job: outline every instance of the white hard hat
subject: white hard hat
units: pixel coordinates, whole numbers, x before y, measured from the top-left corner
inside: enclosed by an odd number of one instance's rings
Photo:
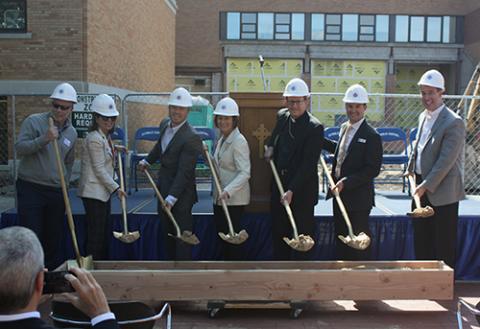
[[[97,96],[96,96],[92,102],[91,105],[91,110],[94,112],[106,117],[112,117],[120,115],[116,108],[115,102],[114,102],[113,98],[106,94],[101,94]]]
[[[295,79],[290,80],[286,86],[283,95],[285,97],[295,97],[310,96],[309,90],[307,85],[303,80],[298,78],[293,78]]]
[[[445,81],[443,75],[438,71],[434,69],[433,69],[424,73],[420,79],[418,83],[419,87],[421,85],[429,86],[443,90],[445,90]]]
[[[171,93],[169,98],[168,105],[183,107],[191,107],[192,105],[192,97],[188,91],[184,88],[182,87],[178,87],[180,88],[177,88]]]
[[[52,94],[49,98],[55,99],[73,102],[73,103],[77,103],[77,93],[73,86],[68,83],[62,83],[58,85],[57,85]]]
[[[355,85],[350,86],[345,93],[343,100],[344,103],[352,103],[365,104],[369,103],[369,101],[368,94],[366,90],[362,85],[358,84],[353,84]]]
[[[230,116],[239,116],[239,108],[237,104],[233,99],[229,97],[224,97],[226,98],[221,99],[217,104],[214,112],[212,113],[215,115]]]

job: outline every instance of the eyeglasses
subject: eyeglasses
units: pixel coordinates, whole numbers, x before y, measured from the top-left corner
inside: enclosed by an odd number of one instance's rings
[[[104,121],[108,121],[110,120],[114,122],[115,120],[116,122],[117,117],[115,116],[109,117],[101,115],[98,115],[98,117],[99,117]]]
[[[71,106],[64,106],[54,102],[52,102],[52,107],[56,109],[59,109],[65,111],[69,110],[73,107]]]

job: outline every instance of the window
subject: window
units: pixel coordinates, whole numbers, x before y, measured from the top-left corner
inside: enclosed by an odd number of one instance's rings
[[[456,17],[452,16],[445,16],[443,17],[443,21],[442,38],[443,36],[442,42],[445,43],[454,43],[456,42],[455,37]]]
[[[305,20],[305,15],[302,13],[295,13],[293,14],[292,15],[292,40],[304,40]]]
[[[0,3],[0,32],[5,33],[26,33],[26,0],[14,0],[6,1],[2,0]]]
[[[311,39],[314,40],[324,40],[325,31],[324,27],[325,23],[325,15],[323,14],[312,14],[311,19]]]
[[[290,14],[286,13],[279,13],[275,14],[275,39],[278,40],[289,40],[290,38]]]
[[[342,15],[342,40],[345,41],[357,41],[358,31],[358,15],[350,14],[346,14]]]
[[[374,32],[375,28],[375,16],[373,15],[360,15],[360,27],[359,40],[362,41],[374,41],[374,36],[375,36]]]
[[[256,39],[256,29],[257,17],[256,13],[242,13],[241,16],[241,39]]]
[[[428,17],[427,20],[427,42],[441,42],[441,24],[442,18],[440,17]]]
[[[340,41],[341,39],[341,15],[337,14],[327,14],[326,17],[326,27],[325,40],[330,41]]]
[[[387,15],[376,15],[376,26],[375,37],[377,42],[388,42],[389,40],[389,16]]]
[[[425,17],[419,16],[411,16],[410,19],[410,41],[415,42],[423,42],[424,40],[425,26]]]
[[[274,18],[273,13],[259,13],[258,16],[258,39],[263,40],[272,40],[273,38],[273,34]]]
[[[233,40],[237,40],[240,39],[240,13],[234,12],[231,12],[227,13],[227,39]]]
[[[398,42],[409,42],[408,35],[409,26],[408,21],[408,16],[404,15],[398,15],[396,16],[395,25],[395,41]]]

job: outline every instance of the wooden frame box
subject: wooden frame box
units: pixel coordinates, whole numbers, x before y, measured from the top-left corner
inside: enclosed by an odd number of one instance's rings
[[[452,269],[440,261],[382,261],[360,262],[326,261],[254,262],[217,262],[209,261],[181,262],[159,261],[95,261],[92,273],[103,288],[108,298],[116,300],[168,301],[195,300],[251,301],[334,300],[431,299],[442,300],[453,299],[454,274]]]

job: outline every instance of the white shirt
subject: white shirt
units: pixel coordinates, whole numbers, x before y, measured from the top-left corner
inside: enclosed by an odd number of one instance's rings
[[[354,136],[363,122],[364,122],[365,118],[363,118],[357,122],[353,124],[348,123],[349,126],[350,124],[350,128],[347,135],[343,138],[346,138],[345,143],[346,143],[345,147],[347,151]]]
[[[162,154],[163,154],[171,141],[180,128],[184,125],[187,120],[186,120],[174,127],[171,126],[171,121],[170,123],[165,130],[165,131],[161,139]]]
[[[416,153],[415,172],[420,175],[422,174],[421,169],[421,159],[422,153],[427,141],[429,135],[430,135],[432,128],[444,106],[443,102],[442,105],[433,111],[424,110],[423,117],[423,128],[422,126],[422,122],[419,122],[419,126],[418,130],[420,134],[416,148]]]
[[[2,315],[0,315],[0,322],[5,322],[16,321],[33,318],[36,318],[41,319],[40,314],[37,310],[32,312],[28,312],[16,314]],[[101,314],[91,319],[91,323],[93,327],[94,326],[99,323],[108,320],[113,320],[115,319],[115,315],[113,313],[109,312],[107,313]]]

